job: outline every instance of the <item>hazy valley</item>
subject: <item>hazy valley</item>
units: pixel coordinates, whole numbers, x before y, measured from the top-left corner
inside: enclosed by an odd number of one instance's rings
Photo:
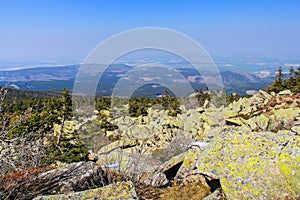
[[[0,81],[1,85],[6,85],[9,87],[24,90],[60,90],[65,87],[71,90],[73,86],[76,75],[80,66],[81,65],[69,65],[71,66],[49,67],[42,67],[23,69],[18,70],[0,71]],[[264,88],[268,85],[272,83],[275,77],[275,72],[276,68],[266,74],[254,72],[249,72],[226,70],[220,72],[228,93],[236,93],[243,95],[252,94],[253,90],[257,91]],[[111,95],[112,90],[119,79],[130,70],[134,68],[133,66],[122,64],[113,64],[105,70],[99,83],[98,90],[98,94],[107,96]],[[194,89],[205,89],[205,83],[200,73],[191,67],[174,67],[172,68],[182,74],[190,83]],[[146,86],[137,91],[136,95],[141,96],[152,97],[161,94],[166,89],[154,84]],[[149,77],[143,76],[142,74],[140,78],[151,78]]]

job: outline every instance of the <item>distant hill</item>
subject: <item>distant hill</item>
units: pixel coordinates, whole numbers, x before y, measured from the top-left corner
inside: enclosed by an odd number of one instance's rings
[[[47,67],[31,68],[7,71],[0,71],[0,85],[23,90],[36,90],[40,91],[51,90],[61,90],[65,87],[70,90],[72,89],[76,75],[79,69],[80,65],[68,65],[70,66],[52,67]],[[262,89],[273,82],[274,78],[271,76],[263,78],[253,73],[230,71],[222,71],[221,75],[228,92],[233,92],[245,95],[248,90],[257,90]],[[133,68],[132,66],[121,64],[112,64],[103,74],[98,89],[98,93],[105,95],[111,95],[112,90],[120,77]],[[194,68],[181,68],[179,67],[174,69],[181,73],[185,78],[189,80],[194,89],[205,88],[205,83],[199,73]],[[139,89],[140,93],[138,92],[135,94],[143,96],[150,93],[150,96],[155,96],[163,91],[166,88],[160,87],[151,87],[149,85]]]
[[[71,66],[53,67],[46,67],[30,68],[17,70],[7,71],[0,71],[0,81],[10,82],[29,81],[43,81],[62,80],[66,80],[74,78],[78,70],[80,65],[69,65]]]
[[[61,95],[61,91],[40,91],[26,90],[22,90],[11,88],[7,88],[7,92],[4,99],[6,101],[8,101],[16,99],[26,99],[39,98],[43,98],[60,97]]]

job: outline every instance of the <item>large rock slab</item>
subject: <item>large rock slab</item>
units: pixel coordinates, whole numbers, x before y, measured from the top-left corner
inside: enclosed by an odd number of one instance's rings
[[[300,197],[300,138],[292,134],[285,134],[266,132],[249,132],[238,130],[232,130],[221,134],[214,139],[203,153],[197,156],[191,155],[189,157],[195,157],[196,161],[194,164],[183,162],[183,166],[196,168],[195,172],[211,175],[220,178],[221,185],[228,199],[278,199],[287,198],[296,199]]]
[[[103,171],[100,166],[92,162],[80,162],[64,165],[59,168],[48,171],[41,174],[29,181],[25,181],[17,185],[12,186],[11,188],[7,188],[8,191],[4,192],[2,195],[9,199],[31,199],[39,195],[46,194],[56,194],[65,193],[71,191],[80,191],[101,186],[105,184],[103,175]],[[0,199],[2,199],[1,195]]]
[[[141,182],[146,185],[150,185],[154,187],[160,187],[165,186],[168,184],[173,180],[181,166],[186,155],[186,153],[182,153],[182,154],[174,156],[169,160],[155,169],[155,171],[151,173],[145,174],[145,175],[144,179],[142,176]]]
[[[40,197],[35,198],[34,200],[65,200],[74,199],[78,200],[95,199],[137,199],[137,195],[135,189],[132,182],[128,181],[130,182],[120,182],[103,187],[79,192],[71,192],[59,195],[40,196]]]

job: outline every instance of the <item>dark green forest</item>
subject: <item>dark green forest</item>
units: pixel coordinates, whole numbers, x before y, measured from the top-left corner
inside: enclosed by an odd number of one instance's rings
[[[268,92],[279,92],[285,90],[291,90],[291,92],[296,93],[300,93],[300,66],[295,70],[291,65],[288,75],[285,75],[282,70],[282,66],[281,68],[280,66],[277,72],[276,77],[272,85],[268,86],[266,90]]]

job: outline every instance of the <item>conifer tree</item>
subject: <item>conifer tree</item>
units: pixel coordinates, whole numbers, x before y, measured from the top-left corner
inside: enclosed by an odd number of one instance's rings
[[[272,85],[267,87],[267,92],[273,92],[271,91],[278,92],[279,92],[283,90],[289,90],[293,93],[300,93],[300,65],[295,71],[291,65],[289,72],[290,72],[290,74],[289,78],[284,79],[284,75],[280,66],[276,75],[276,79],[274,81]]]
[[[62,99],[61,97],[62,106],[62,114],[63,118],[68,119],[70,119],[72,116],[72,100],[69,92],[65,87],[62,93]]]
[[[283,85],[283,81],[284,77],[282,70],[282,67],[279,67],[278,71],[276,75],[275,86],[279,88],[280,91]]]
[[[292,65],[289,70],[290,74],[290,78],[292,78],[294,74],[295,71]]]

